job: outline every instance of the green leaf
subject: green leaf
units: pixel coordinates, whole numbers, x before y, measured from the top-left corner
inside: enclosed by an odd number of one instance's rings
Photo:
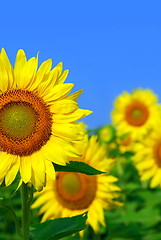
[[[128,132],[126,133],[125,133],[118,137],[121,139],[125,138],[126,137],[131,133]]]
[[[80,240],[80,235],[78,234],[80,233],[77,234],[73,236],[72,235],[72,240]],[[62,240],[71,240],[71,236],[67,236],[69,237],[62,238]],[[82,240],[86,239],[86,237],[85,239],[83,235],[83,239],[81,239]]]
[[[64,237],[68,236],[74,233],[76,233],[86,228],[87,212],[86,213],[76,216],[69,218],[61,218],[47,221],[43,223],[36,225],[33,230],[30,231],[31,235],[31,239],[36,240],[55,240],[60,239]]]
[[[148,234],[141,239],[144,240],[153,240],[151,239],[160,240],[161,238],[161,233],[156,231],[157,232],[153,231],[155,232],[148,232]]]
[[[77,161],[70,161],[70,162],[65,165],[67,166],[63,166],[53,163],[54,166],[56,171],[63,172],[74,172],[83,173],[87,175],[94,175],[104,173],[104,172],[98,170],[83,162]]]

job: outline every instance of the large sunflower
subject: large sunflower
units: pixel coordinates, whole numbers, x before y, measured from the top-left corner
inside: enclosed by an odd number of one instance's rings
[[[160,123],[158,126],[154,126],[157,127],[140,142],[134,144],[134,150],[135,154],[133,157],[134,162],[139,172],[140,177],[141,175],[141,180],[146,180],[151,179],[150,186],[151,188],[156,187],[158,184],[161,188],[161,136]]]
[[[68,96],[74,85],[70,83],[63,84],[68,74],[68,70],[62,71],[62,63],[59,63],[56,67],[51,70],[52,60],[50,59],[42,63],[38,70],[38,58],[33,57],[27,61],[24,51],[20,49],[17,53],[14,70],[3,48],[0,55],[0,151],[0,183],[5,178],[6,185],[11,184],[15,178],[19,170],[23,183],[32,182],[37,190],[41,190],[45,184],[47,175],[54,180],[55,174],[52,162],[62,165],[65,165],[68,161],[68,157],[73,156],[80,156],[80,153],[72,146],[72,142],[81,140],[84,136],[80,126],[76,121],[92,112],[87,110],[79,109],[76,100],[82,92],[81,90]]]
[[[43,214],[42,221],[55,218],[64,217],[68,217],[83,213],[88,210],[88,224],[90,224],[96,233],[99,229],[99,222],[103,225],[105,225],[104,216],[104,209],[109,209],[121,204],[118,202],[112,200],[118,197],[119,194],[113,191],[120,191],[120,188],[113,183],[118,179],[108,174],[100,175],[95,175],[91,176],[79,173],[73,173],[61,172],[57,173],[56,181],[49,179],[46,186],[41,193],[37,193],[36,195],[39,196],[35,202],[32,207],[34,208],[43,205],[40,210],[38,214]],[[96,136],[92,136],[88,143],[85,142],[79,145],[79,149],[83,155],[79,160],[83,161],[94,167],[103,171],[109,171],[113,164],[113,160],[108,160],[106,157],[106,151],[104,147],[99,146]]]
[[[120,135],[126,133],[130,133],[133,140],[137,140],[144,136],[147,132],[150,129],[156,124],[157,120],[161,118],[161,108],[160,104],[157,104],[157,97],[152,91],[147,89],[145,90],[140,89],[136,89],[130,94],[126,91],[115,100],[114,106],[114,110],[113,110],[111,115],[113,122],[114,125],[117,126],[117,130],[119,134]]]

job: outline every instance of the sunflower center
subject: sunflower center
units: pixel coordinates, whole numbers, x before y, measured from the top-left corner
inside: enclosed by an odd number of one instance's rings
[[[74,210],[84,209],[88,208],[88,207],[94,199],[95,198],[96,190],[96,176],[89,176],[79,173],[66,173],[62,172],[58,174],[56,181],[57,197],[64,207]]]
[[[145,104],[142,103],[138,101],[134,101],[136,102],[132,102],[130,105],[129,104],[125,110],[125,118],[128,123],[133,126],[139,127],[143,125],[144,125],[144,124],[147,120],[149,116],[149,112]]]
[[[133,119],[140,119],[142,117],[142,113],[141,109],[134,109],[131,114]]]
[[[52,120],[52,116],[48,107],[43,100],[39,98],[36,94],[28,91],[17,89],[15,90],[11,90],[1,94],[0,97],[0,150],[15,155],[23,156],[27,156],[32,154],[37,151],[49,140],[51,133]]]
[[[4,107],[1,114],[1,126],[3,130],[6,134],[8,136],[12,136],[13,139],[21,139],[26,137],[31,134],[35,126],[36,120],[36,113],[32,107],[21,103],[22,104],[19,103],[15,104],[9,104]]]
[[[79,176],[73,173],[67,173],[69,174],[65,174],[62,180],[62,188],[64,189],[64,193],[65,191],[67,195],[75,195],[79,193],[81,189],[81,182]]]
[[[158,143],[157,143],[156,147],[154,149],[154,153],[156,162],[159,168],[161,168],[161,141]]]

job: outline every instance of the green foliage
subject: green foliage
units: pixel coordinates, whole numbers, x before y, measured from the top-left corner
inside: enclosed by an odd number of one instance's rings
[[[77,161],[70,161],[70,162],[65,165],[67,166],[64,166],[53,163],[54,166],[56,171],[63,172],[76,172],[83,173],[89,175],[94,175],[104,173],[94,168],[83,162]]]
[[[121,240],[161,240],[161,191],[159,188],[151,189],[149,187],[149,182],[140,182],[140,178],[135,167],[134,167],[130,157],[133,154],[125,154],[126,157],[124,161],[119,158],[118,157],[116,165],[112,170],[111,174],[118,177],[118,184],[122,189],[120,201],[124,203],[123,207],[119,207],[115,209],[111,210],[106,210],[105,213],[106,228],[100,226],[100,230],[98,235],[94,234],[90,227],[88,227],[82,240]],[[78,234],[73,238],[69,237],[62,240],[81,240]]]
[[[50,240],[55,240],[60,239],[64,237],[78,232],[86,228],[87,213],[84,213],[84,214],[76,216],[69,218],[63,218],[47,221],[43,223],[36,225],[32,231],[31,232],[31,238],[34,240],[45,240],[43,239]]]
[[[122,189],[119,201],[121,201],[124,205],[115,209],[105,211],[106,228],[100,225],[100,232],[96,235],[90,226],[86,229],[82,240],[151,240],[161,240],[161,191],[159,188],[151,189],[149,187],[149,181],[141,182],[138,173],[131,160],[132,152],[120,153],[119,145],[116,141],[116,147],[112,149],[109,148],[107,152],[107,156],[116,158],[116,164],[113,168],[110,174],[117,177],[118,179],[117,185]],[[79,230],[85,228],[86,217],[78,216],[73,218],[63,219],[59,219],[40,224],[41,216],[38,216],[38,209],[32,209],[31,214],[31,226],[38,224],[31,232],[31,239],[34,240],[49,239],[49,240],[62,238],[64,240],[80,240],[80,235],[78,234],[71,236],[72,233],[75,233]],[[10,212],[1,206],[4,204],[9,206],[12,205],[19,220],[21,219],[21,207],[20,190],[16,191],[19,179],[18,177],[15,182],[7,188],[3,183],[0,187],[0,240],[15,240],[19,239],[15,229],[14,219]],[[56,171],[60,171],[79,172],[91,175],[94,174],[100,174],[101,172],[91,167],[84,163],[72,161],[66,166],[61,166],[54,164]],[[54,234],[52,238],[48,238],[51,233]]]
[[[106,228],[102,228],[100,233],[101,239],[106,240],[160,240],[161,238],[161,190],[158,188],[154,189],[150,189],[148,182],[141,182],[137,172],[130,159],[131,158],[127,158],[125,162],[120,162],[119,159],[116,166],[113,170],[113,174],[119,178],[118,183],[122,189],[121,199],[125,206],[109,211],[105,211],[106,224]],[[120,164],[122,169],[120,170]]]

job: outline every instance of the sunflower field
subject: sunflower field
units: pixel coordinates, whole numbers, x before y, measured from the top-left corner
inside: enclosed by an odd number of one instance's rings
[[[0,158],[1,162],[0,167],[0,240],[55,240],[59,239],[70,240],[161,240],[161,132],[160,128],[161,122],[161,105],[158,101],[158,97],[152,90],[137,88],[131,93],[125,91],[115,99],[113,109],[110,114],[112,122],[95,129],[91,129],[81,120],[93,111],[80,109],[76,99],[82,94],[82,90],[70,94],[74,84],[64,82],[68,74],[68,70],[62,71],[62,62],[52,69],[52,59],[43,62],[38,69],[38,56],[27,60],[24,52],[21,48],[17,54],[14,69],[12,66],[4,49],[2,49],[0,56],[0,145],[1,149]]]

